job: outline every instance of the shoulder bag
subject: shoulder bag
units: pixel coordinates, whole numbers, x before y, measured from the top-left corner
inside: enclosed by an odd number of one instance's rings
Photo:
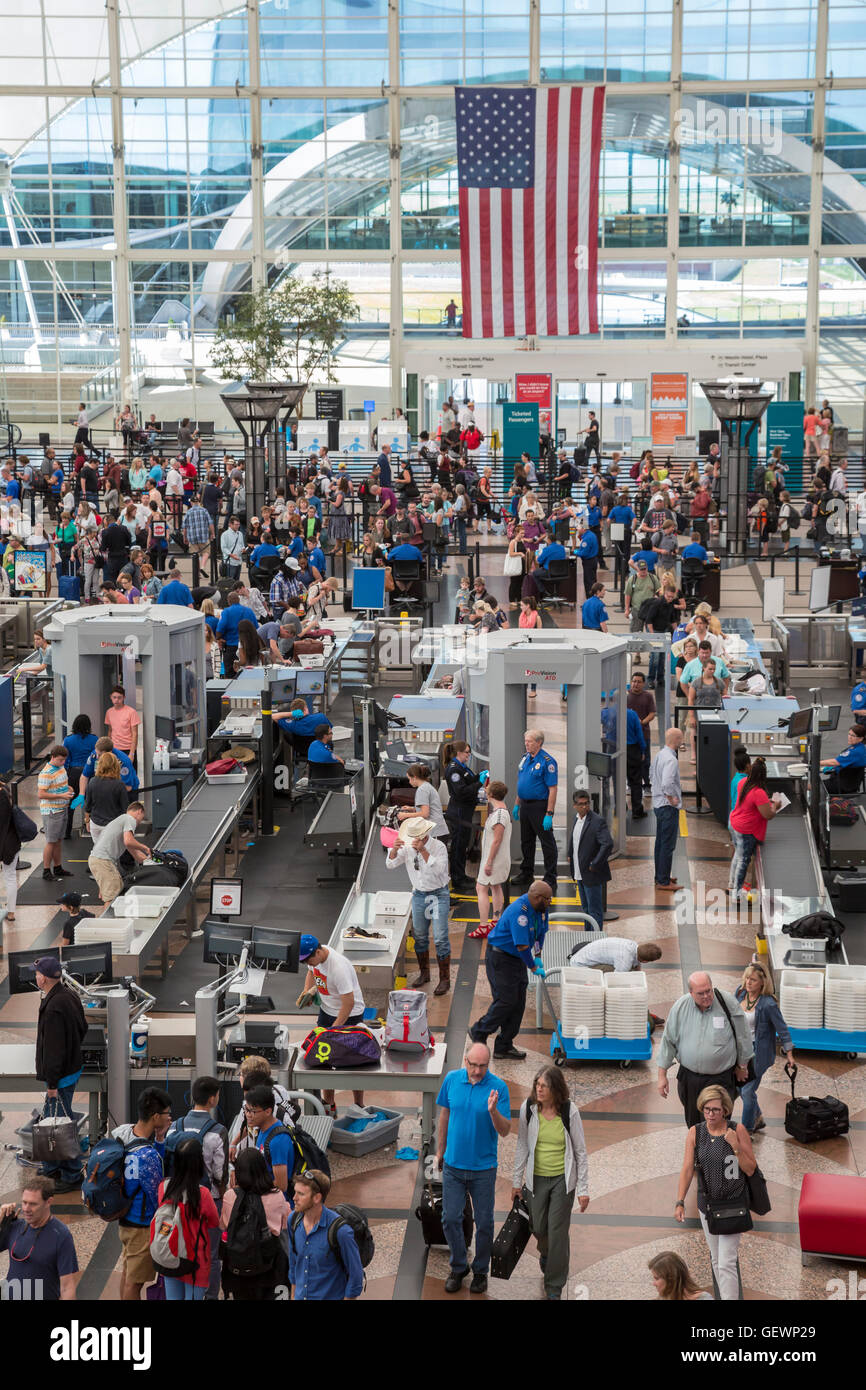
[[[697,1132],[700,1126],[696,1126],[694,1169],[698,1177],[698,1184],[705,1197],[707,1210],[705,1214],[708,1232],[715,1235],[741,1234],[753,1228],[748,1199],[748,1189],[741,1199],[714,1199],[710,1197],[702,1178],[702,1168],[697,1159]]]
[[[733,1033],[735,1042],[738,1049],[738,1041],[736,1033],[730,1013],[718,989],[714,989],[714,995],[725,1015]],[[747,1075],[746,1082],[755,1080],[754,1056],[751,1057],[747,1065]],[[734,1073],[738,1064],[736,1060],[732,1069]]]

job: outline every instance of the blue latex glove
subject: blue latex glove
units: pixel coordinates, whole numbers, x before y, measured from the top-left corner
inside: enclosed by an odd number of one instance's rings
[[[295,720],[303,717],[304,711],[299,709],[295,709],[290,711],[290,715],[291,719]]]
[[[520,810],[519,803],[515,803],[512,812],[512,818],[515,822],[519,821],[520,815]]]
[[[546,978],[546,972],[542,962],[539,958],[536,962],[533,973],[537,976],[539,976],[543,979]]]
[[[551,814],[546,814],[543,819],[543,829],[547,831],[551,830],[553,826],[553,818]]]
[[[484,769],[479,775],[479,781],[481,785],[484,785],[489,779],[490,774],[488,770]]]

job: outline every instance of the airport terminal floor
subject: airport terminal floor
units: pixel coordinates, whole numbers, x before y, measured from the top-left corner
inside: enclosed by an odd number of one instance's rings
[[[628,817],[618,851],[611,859],[603,935],[659,948],[643,965],[650,1014],[660,1021],[651,1034],[652,1059],[592,1060],[575,1053],[560,1071],[585,1135],[588,1206],[566,1215],[569,1251],[562,1300],[654,1300],[660,1294],[647,1263],[663,1253],[681,1257],[696,1288],[720,1297],[692,1187],[685,1198],[685,1220],[678,1224],[675,1205],[687,1133],[675,1084],[665,1099],[656,1086],[664,1019],[701,971],[732,996],[752,961],[768,963],[757,894],[728,897],[732,835],[706,803],[695,803],[696,770],[687,738],[679,756],[683,801],[670,875],[679,891],[663,893],[654,882],[655,816]],[[842,1048],[826,1052],[795,1046],[798,1096],[831,1096],[848,1107],[847,1132],[806,1144],[786,1133],[786,1106],[792,1091],[776,1048],[760,1083],[760,1124],[751,1136],[772,1206],[739,1240],[736,1297],[748,1300],[819,1301],[848,1286],[855,1263],[826,1250],[821,1259],[801,1260],[801,1196],[805,1177],[866,1179],[866,1067]],[[445,1291],[453,1267],[446,1244],[427,1246],[417,1210],[424,1186],[421,1096],[383,1081],[366,1098],[400,1119],[388,1143],[358,1157],[330,1148],[331,1204],[351,1203],[366,1214],[376,1250],[365,1270],[364,1301],[539,1301],[546,1297],[544,1274],[533,1237],[509,1278],[490,1277],[483,1292]],[[276,793],[273,835],[262,835],[247,808],[236,836],[222,830],[220,876],[243,879],[243,921],[301,932],[326,943],[343,911],[357,865],[312,832],[318,801],[295,803]],[[34,1044],[39,1000],[33,992],[10,992],[9,953],[25,953],[42,964],[58,952],[65,915],[56,901],[71,884],[94,913],[101,909],[86,863],[92,842],[77,831],[61,845],[69,879],[45,882],[42,871],[43,833],[22,848],[33,867],[18,874],[18,907],[3,923],[0,1031],[4,1048]],[[447,1050],[446,1071],[463,1067],[469,1029],[492,1002],[485,962],[492,943],[471,935],[480,921],[475,891],[461,891],[449,899],[450,988],[436,997],[436,952],[425,996],[430,1032]],[[138,980],[157,1000],[149,1009],[151,1047],[156,1025],[190,1019],[195,992],[219,973],[203,962],[200,924],[210,914],[212,868],[198,879],[186,914],[167,933],[167,961],[146,958]],[[552,1019],[546,1006],[537,1017],[535,979],[513,1044],[525,1057],[492,1059],[493,1072],[507,1087],[508,1131],[499,1137],[493,1214],[498,1232],[510,1210],[519,1122],[540,1071],[551,1064]],[[561,768],[554,827],[560,846],[548,942],[570,930],[555,917],[581,906],[562,846],[571,821],[566,704],[556,683],[545,687],[542,658],[536,695],[522,687],[526,728],[544,731],[544,750]],[[72,1234],[79,1271],[77,1299],[110,1302],[121,1298],[122,1250],[119,1227],[90,1213],[75,1187],[52,1198],[51,1209]],[[504,538],[486,535],[468,557],[449,554],[428,626],[450,623],[470,564],[507,615],[506,636],[514,637],[518,614],[508,607]],[[6,1091],[0,1077],[0,1203],[13,1202],[34,1166],[22,1167],[18,1129],[43,1102],[39,1082]],[[751,623],[756,639],[766,636],[761,597],[770,562],[759,559],[722,568],[718,615]],[[261,992],[272,997],[272,1012],[247,1018],[285,1024],[297,1043],[315,1022],[314,1010],[294,1005],[305,976],[271,972]],[[843,705],[839,728],[822,736],[821,759],[829,759],[846,746],[851,682],[813,672],[805,680],[821,687],[820,703]],[[196,1071],[150,1060],[146,1084],[170,1090],[174,1119],[192,1107],[190,1083]],[[337,754],[352,758],[353,695],[340,689],[330,706]],[[578,578],[577,609],[545,607],[538,641],[576,632],[584,593]],[[218,1116],[229,1125],[239,1107],[236,1068],[221,1058],[215,1075],[224,1084]],[[839,912],[849,926],[847,960],[865,964],[866,913]],[[365,691],[393,709],[413,686],[391,683],[384,667]],[[620,610],[611,572],[602,567],[599,577],[610,580],[608,633],[625,637],[630,625]],[[19,783],[19,805],[41,825],[35,776]],[[811,564],[804,554],[799,595],[789,595],[789,610],[805,614]],[[630,650],[628,678],[648,673],[647,654]],[[290,1084],[318,1094],[328,1079],[323,1072]],[[417,974],[412,949],[387,983]],[[649,720],[650,753],[655,758],[663,725],[660,715]],[[504,773],[506,806],[514,805],[517,765]],[[863,1194],[842,1192],[856,1225]],[[48,713],[37,758],[54,744]],[[130,1069],[129,1097],[142,1094],[141,1073]],[[385,1018],[389,994],[378,990],[375,1011]],[[343,1115],[352,1095],[340,1088],[336,1110]],[[191,560],[180,558],[181,578],[192,584]],[[464,868],[470,890],[478,867],[470,856]],[[375,826],[371,854],[385,859]],[[344,1084],[364,1086],[361,1067]],[[408,887],[402,869],[387,886]],[[78,1091],[74,1106],[87,1110],[88,1097]],[[133,1107],[111,1122],[134,1121]],[[561,990],[552,983],[548,994],[556,1006]]]

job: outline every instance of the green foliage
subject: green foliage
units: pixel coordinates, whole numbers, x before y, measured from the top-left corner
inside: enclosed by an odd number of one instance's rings
[[[309,278],[286,276],[273,288],[268,287],[243,298],[232,321],[222,320],[218,325],[210,355],[211,365],[222,377],[235,380],[274,381],[291,380],[308,384],[314,375],[328,381],[336,380],[331,365],[331,355],[345,323],[359,316],[359,308],[346,283],[317,271]]]

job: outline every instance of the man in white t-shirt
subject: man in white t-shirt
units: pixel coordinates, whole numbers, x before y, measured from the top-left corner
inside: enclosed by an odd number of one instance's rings
[[[182,514],[184,490],[183,477],[175,463],[171,463],[166,474],[165,495],[168,510],[177,522]]]
[[[308,967],[304,987],[297,1001],[298,1008],[312,1001],[314,993],[318,991],[320,1008],[316,1026],[322,1028],[351,1027],[362,1023],[365,1005],[355,969],[349,960],[339,952],[324,946],[312,934],[302,934],[300,942],[299,960]],[[336,1116],[335,1094],[334,1090],[322,1090],[322,1098],[327,1113]],[[353,1098],[356,1105],[364,1106],[363,1090],[353,1090]]]

